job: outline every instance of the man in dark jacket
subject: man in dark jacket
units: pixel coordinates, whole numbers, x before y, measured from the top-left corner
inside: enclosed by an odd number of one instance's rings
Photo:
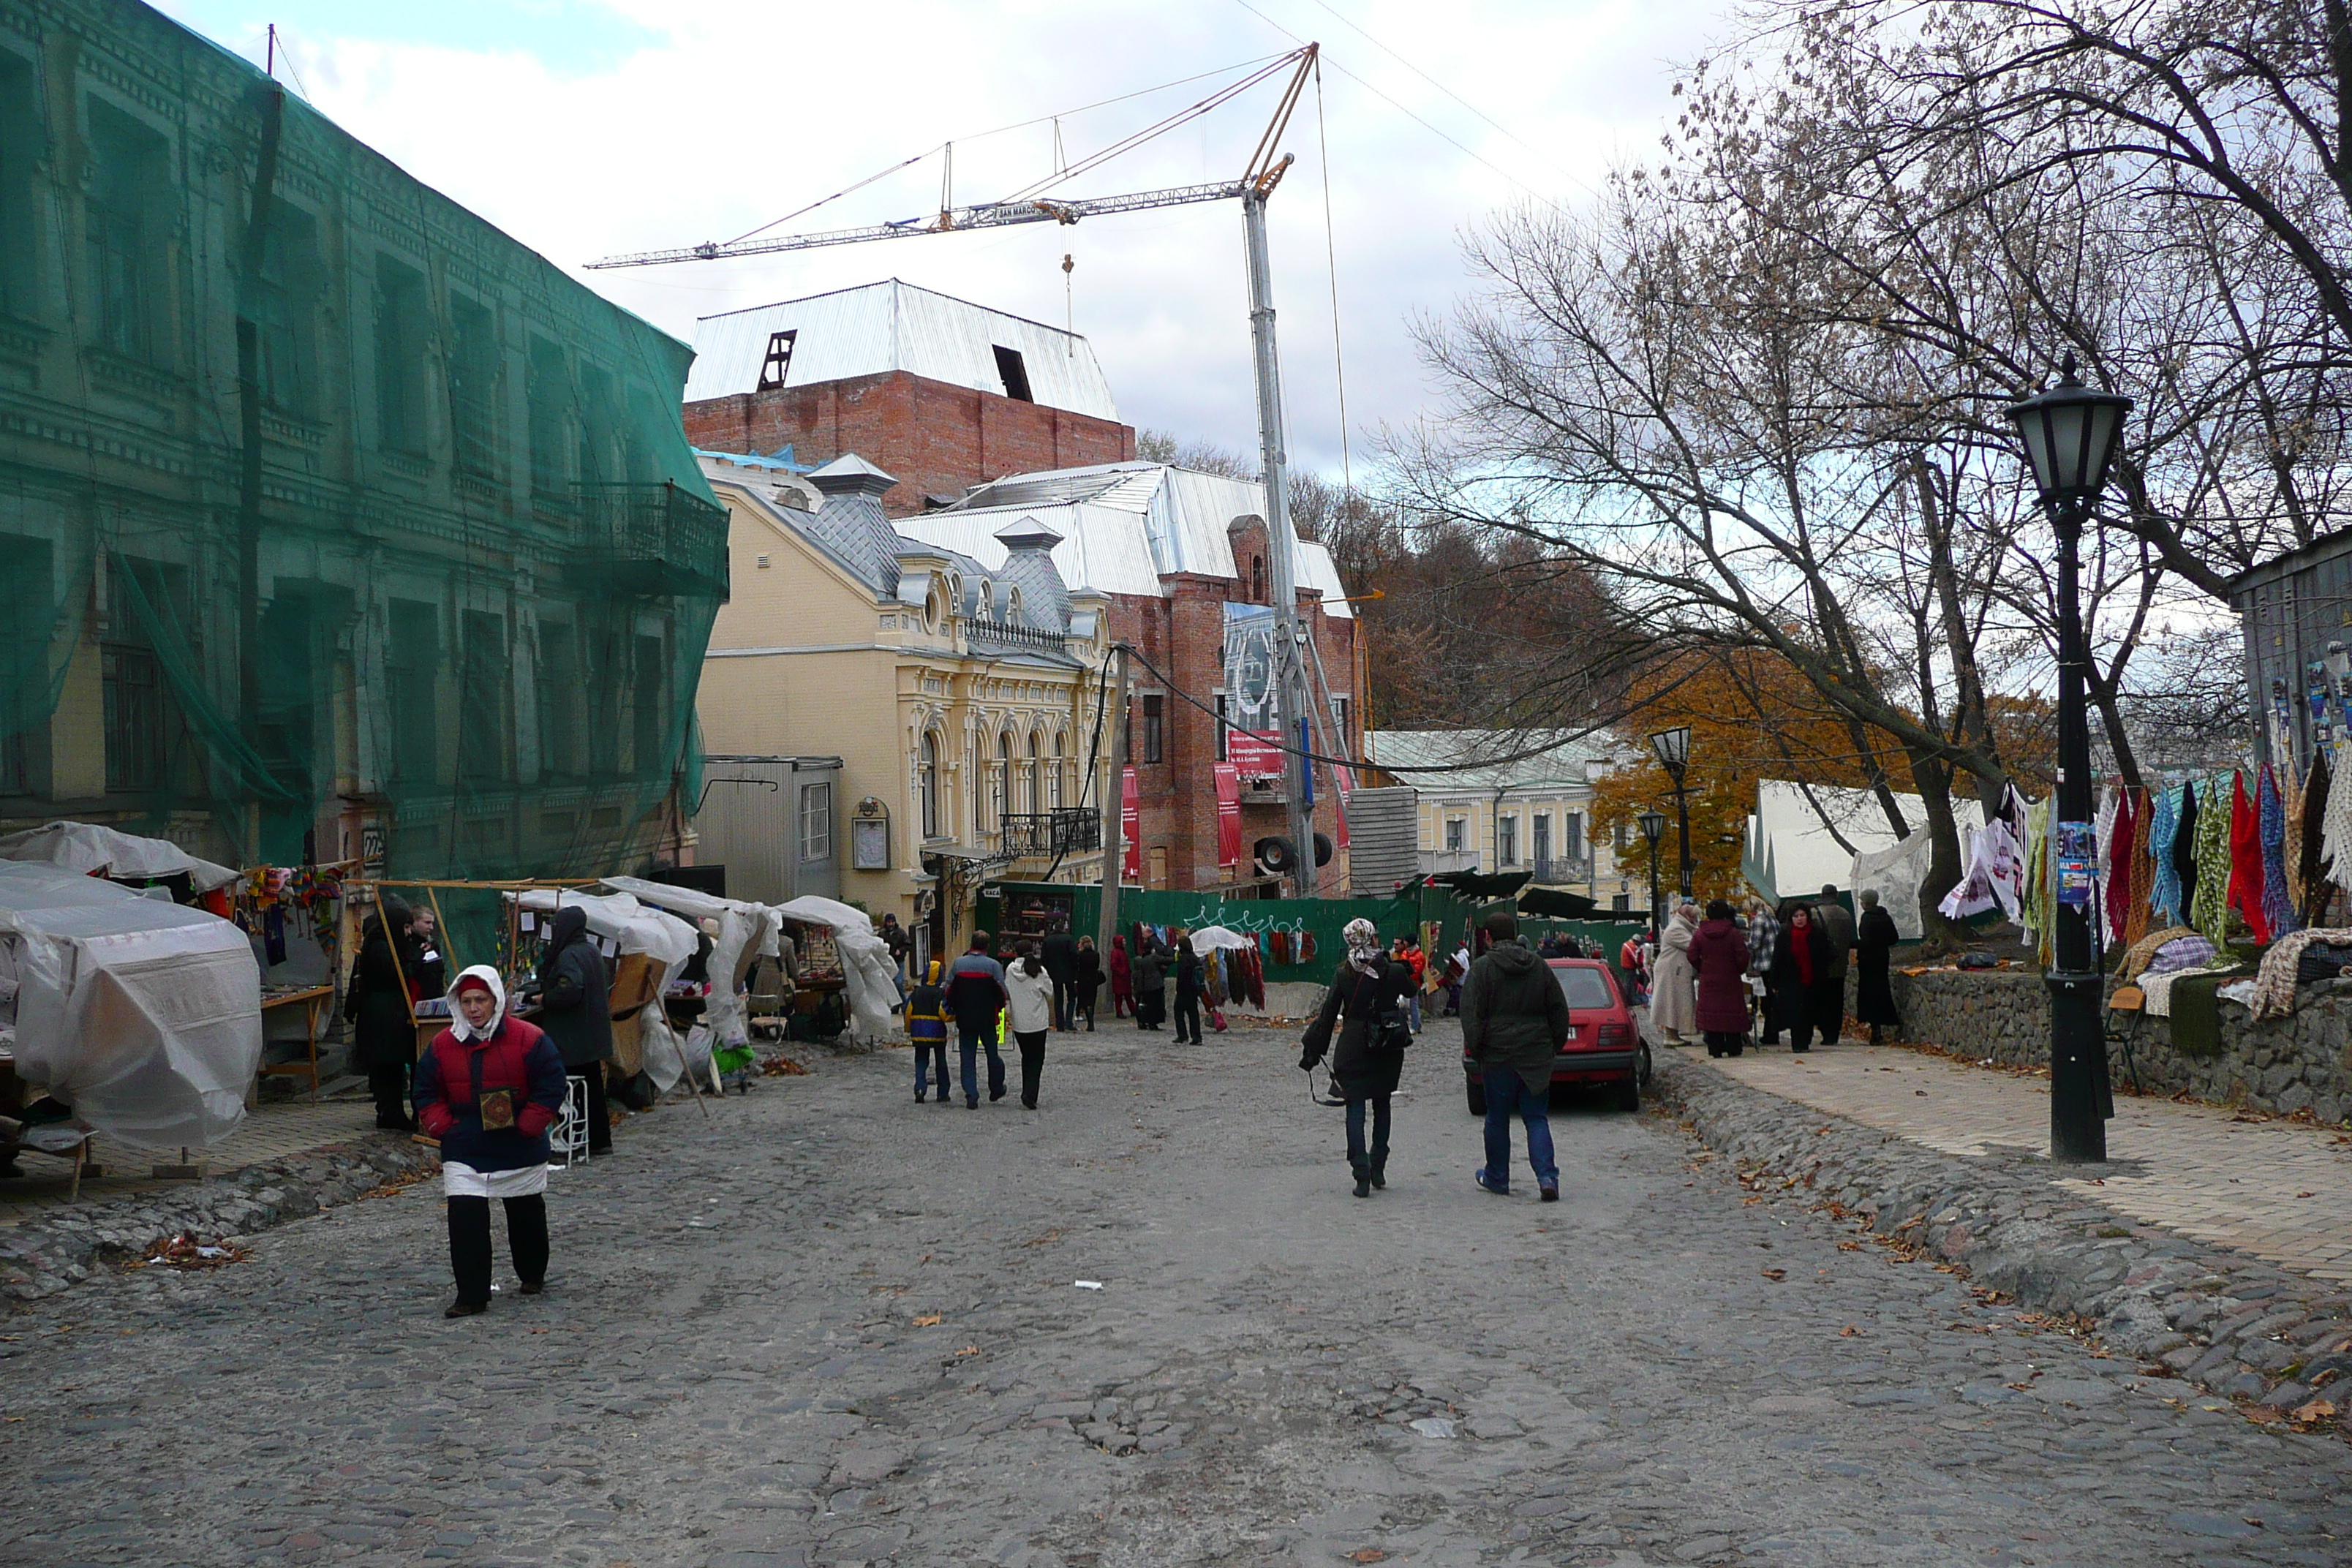
[[[1170,951],[1147,931],[1131,966],[1137,1023],[1139,1029],[1157,1032],[1166,1017],[1166,981]]]
[[[1507,1196],[1510,1162],[1510,1118],[1515,1108],[1525,1124],[1528,1153],[1543,1202],[1558,1201],[1559,1179],[1548,1120],[1549,1094],[1556,1057],[1566,1042],[1571,1021],[1564,992],[1544,961],[1518,940],[1515,916],[1507,910],[1489,915],[1485,926],[1492,945],[1471,967],[1461,1007],[1464,1053],[1485,1070],[1486,1164],[1474,1175],[1481,1189]]]
[[[1006,1094],[1006,1069],[998,1041],[999,1016],[1010,1001],[1003,966],[990,953],[990,932],[975,930],[969,948],[949,969],[944,988],[947,1010],[958,1026],[963,1090],[968,1109],[978,1109],[977,1067],[979,1052],[984,1048],[989,1065],[989,1099],[995,1102]]]
[[[411,1069],[416,1054],[416,1039],[404,962],[413,951],[407,946],[411,911],[388,897],[365,922],[358,957],[346,991],[346,1016],[354,1026],[353,1066],[366,1070],[375,1107],[376,1127],[386,1131],[414,1131],[416,1126],[407,1111]]]
[[[1827,1027],[1822,1043],[1832,1046],[1843,1032],[1844,987],[1852,952],[1857,942],[1856,918],[1839,899],[1833,885],[1824,884],[1816,915],[1828,939],[1830,956],[1829,977],[1836,998],[1837,1021]]]
[[[612,1131],[607,1103],[604,1063],[614,1056],[609,1000],[609,982],[601,952],[588,935],[586,910],[574,904],[557,910],[536,973],[541,1013],[535,1021],[558,1050],[568,1075],[585,1078],[588,1150],[592,1157],[611,1152]]]
[[[1066,1032],[1072,1028],[1072,992],[1076,971],[1076,947],[1066,923],[1057,921],[1055,930],[1044,939],[1039,955],[1053,983],[1053,1028]]]

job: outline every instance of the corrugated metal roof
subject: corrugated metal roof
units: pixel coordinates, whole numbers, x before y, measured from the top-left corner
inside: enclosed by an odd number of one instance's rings
[[[795,331],[784,384],[787,388],[901,370],[937,381],[1004,395],[1007,390],[994,351],[998,346],[1020,353],[1033,402],[1116,422],[1117,405],[1091,346],[1085,337],[892,279],[698,320],[695,359],[684,395],[688,402],[756,390],[772,338],[777,331]]]
[[[1606,771],[1607,764],[1631,754],[1605,735],[1579,736],[1565,730],[1500,731],[1456,730],[1423,731],[1368,731],[1365,734],[1366,761],[1425,791],[1479,791],[1588,782],[1595,771]],[[1517,759],[1454,772],[1436,773],[1423,770],[1478,763],[1490,757]],[[1517,755],[1539,747],[1534,755]]]
[[[1062,536],[1049,552],[1065,584],[1073,589],[1091,588],[1102,593],[1159,596],[1161,592],[1158,572],[1139,514],[1090,504],[975,510],[948,509],[894,520],[900,534],[971,557],[992,574],[1002,570],[1010,552],[994,534],[1009,521],[1032,518]]]

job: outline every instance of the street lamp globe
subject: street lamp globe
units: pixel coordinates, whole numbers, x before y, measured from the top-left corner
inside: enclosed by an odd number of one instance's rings
[[[2072,511],[2085,508],[2105,484],[2116,450],[2125,416],[2134,405],[2129,397],[2084,386],[2077,374],[2074,355],[2065,355],[2058,384],[2004,408],[2017,428],[2042,504],[2054,510]]]
[[[1681,726],[1652,733],[1649,737],[1650,745],[1658,763],[1672,775],[1679,779],[1688,762],[1691,733],[1689,726]]]
[[[1649,809],[1639,814],[1636,820],[1641,831],[1650,845],[1654,847],[1662,836],[1666,821],[1664,815],[1654,809]]]

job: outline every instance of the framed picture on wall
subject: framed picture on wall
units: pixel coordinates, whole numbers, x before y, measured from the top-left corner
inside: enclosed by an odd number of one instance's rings
[[[851,824],[852,868],[859,870],[887,870],[890,867],[889,822],[887,805],[869,795],[857,804]]]

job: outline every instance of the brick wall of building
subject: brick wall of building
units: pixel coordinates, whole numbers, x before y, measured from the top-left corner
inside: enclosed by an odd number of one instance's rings
[[[799,462],[820,464],[853,451],[902,481],[883,498],[885,508],[897,516],[920,511],[927,494],[958,498],[970,487],[1008,475],[1133,459],[1136,431],[1122,424],[898,372],[688,403],[684,407],[688,439],[704,450],[769,455],[790,443]]]

